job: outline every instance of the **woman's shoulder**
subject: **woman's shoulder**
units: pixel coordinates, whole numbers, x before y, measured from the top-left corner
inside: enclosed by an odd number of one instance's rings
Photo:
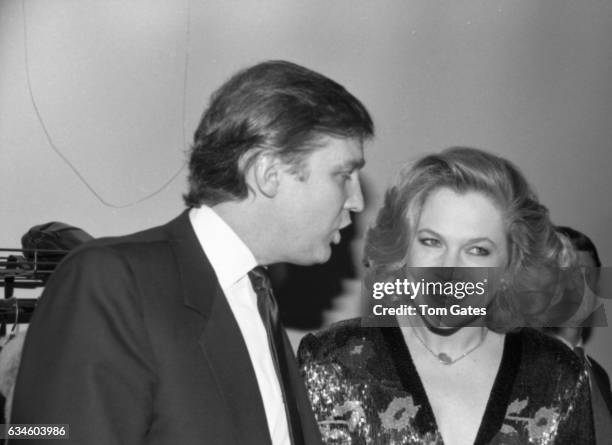
[[[584,365],[581,358],[563,342],[549,335],[532,328],[524,328],[509,335],[519,342],[521,349],[521,361],[527,366],[531,368],[535,371],[540,371],[544,370],[551,373],[559,373],[578,378],[584,370]]]
[[[496,386],[501,390],[497,394],[502,394],[506,402],[498,404],[505,412],[503,423],[492,443],[541,443],[548,436],[550,443],[556,444],[577,443],[582,444],[593,443],[588,374],[581,358],[562,342],[540,331],[526,328],[507,334],[503,361],[505,365],[500,374],[503,385]]]
[[[298,350],[298,358],[301,363],[307,360],[314,360],[318,361],[331,360],[335,356],[346,353],[357,355],[361,355],[367,350],[373,350],[376,344],[380,344],[380,330],[377,328],[362,326],[362,318],[354,318],[335,323],[315,333],[307,334],[301,341]]]

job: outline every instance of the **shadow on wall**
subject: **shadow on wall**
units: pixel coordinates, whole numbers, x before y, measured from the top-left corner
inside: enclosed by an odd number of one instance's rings
[[[332,245],[332,255],[328,263],[312,266],[298,266],[284,263],[271,266],[269,269],[274,288],[278,299],[281,318],[285,327],[303,330],[314,330],[320,328],[323,322],[323,312],[332,308],[334,299],[342,293],[342,279],[356,278],[357,274],[354,259],[351,252],[351,245],[355,237],[355,229],[352,225],[342,230],[342,241],[337,245]]]

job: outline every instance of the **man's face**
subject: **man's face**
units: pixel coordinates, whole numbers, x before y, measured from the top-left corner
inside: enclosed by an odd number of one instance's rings
[[[577,262],[579,266],[584,267],[584,271],[586,283],[590,288],[593,292],[598,293],[599,270],[598,270],[594,259],[590,252],[581,250],[577,250]]]
[[[281,222],[278,237],[278,255],[281,261],[304,265],[326,262],[331,257],[331,243],[338,244],[341,238],[340,230],[351,223],[350,212],[359,212],[363,210],[363,198],[358,173],[364,162],[362,146],[359,140],[327,137],[322,140],[319,148],[315,149],[303,162],[303,173],[291,173],[288,168],[284,173],[278,196],[278,206]]]

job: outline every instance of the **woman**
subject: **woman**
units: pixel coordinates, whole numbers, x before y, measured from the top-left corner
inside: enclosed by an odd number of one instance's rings
[[[559,288],[558,264],[567,264],[572,255],[552,227],[546,208],[540,204],[521,173],[509,161],[476,149],[452,148],[438,154],[426,156],[400,175],[398,183],[388,191],[374,227],[368,233],[365,251],[368,273],[365,286],[369,291],[376,282],[392,283],[405,278],[424,283],[443,270],[454,271],[442,281],[457,283],[457,271],[496,271],[487,292],[469,303],[455,293],[445,300],[486,310],[451,316],[438,311],[433,315],[419,309],[425,305],[441,307],[439,296],[416,292],[409,304],[417,310],[395,317],[396,322],[387,327],[366,327],[368,319],[348,320],[318,334],[305,337],[300,346],[299,356],[313,407],[327,444],[593,444],[588,377],[579,359],[566,346],[534,330],[514,328],[542,324],[548,308],[559,303]]]

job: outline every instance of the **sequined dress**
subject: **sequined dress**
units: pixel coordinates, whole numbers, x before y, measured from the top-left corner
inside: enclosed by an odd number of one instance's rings
[[[326,444],[359,445],[410,445],[415,444],[444,445],[432,409],[399,327],[361,327],[360,318],[339,323],[315,335],[308,335],[301,341],[298,357],[314,411]],[[595,443],[587,373],[581,361],[568,349],[557,341],[531,329],[524,329],[506,335],[501,362],[475,441],[476,445],[521,445],[526,444],[549,445],[590,445]]]

